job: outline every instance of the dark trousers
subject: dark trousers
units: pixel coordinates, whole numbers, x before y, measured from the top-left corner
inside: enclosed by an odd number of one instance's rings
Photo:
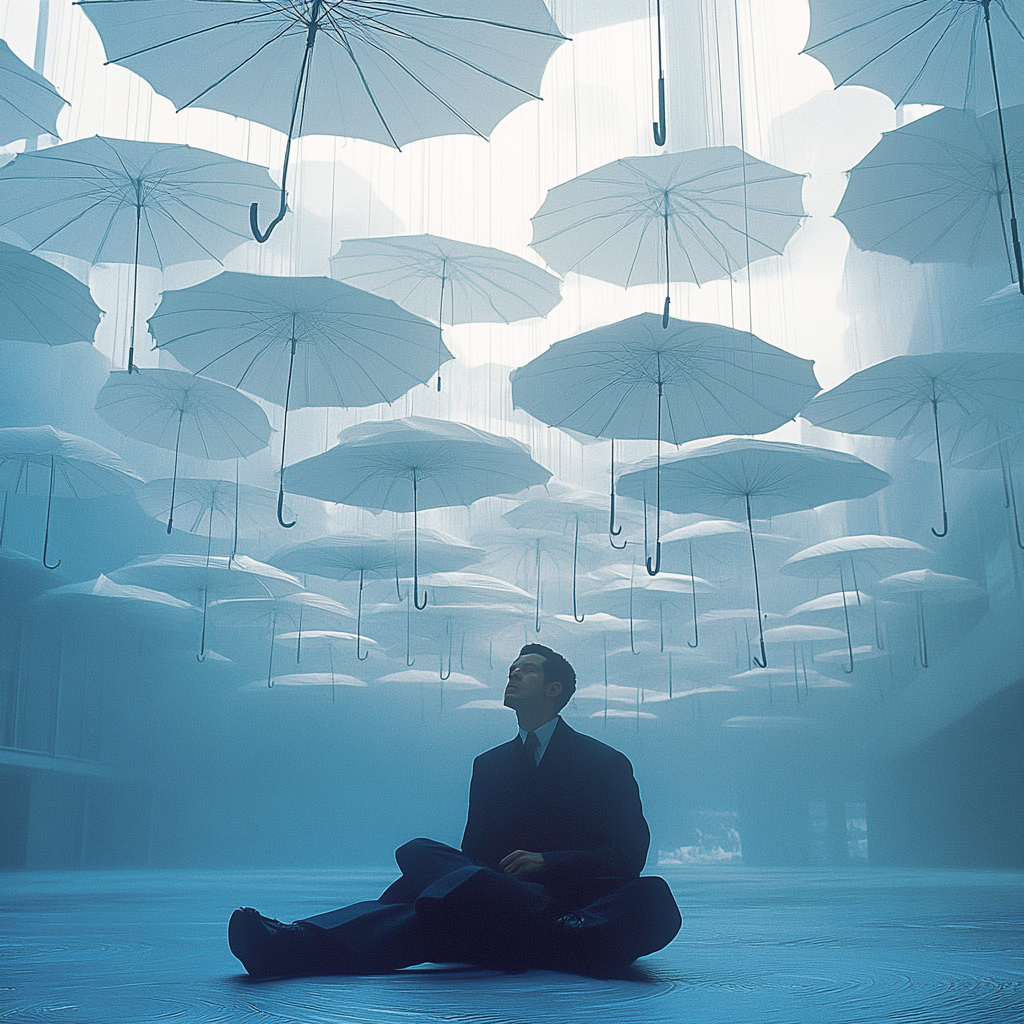
[[[473,864],[462,852],[429,839],[414,839],[395,852],[402,875],[378,898],[305,919],[325,931],[325,944],[336,952],[338,969],[347,973],[379,973],[423,962],[466,962],[499,969],[518,970],[534,967],[581,970],[625,965],[666,945],[678,931],[682,920],[665,880],[654,877],[631,879],[583,908],[586,928],[567,928],[556,924],[558,918],[571,908],[554,900],[545,886]]]

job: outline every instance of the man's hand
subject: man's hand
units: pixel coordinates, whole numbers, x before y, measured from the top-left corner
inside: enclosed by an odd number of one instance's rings
[[[520,850],[516,850],[505,857],[499,864],[499,868],[502,872],[513,874],[524,880],[541,874],[545,871],[546,865],[543,854]]]

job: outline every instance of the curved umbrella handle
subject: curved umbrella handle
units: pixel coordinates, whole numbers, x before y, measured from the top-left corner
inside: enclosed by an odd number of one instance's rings
[[[287,212],[286,189],[282,186],[280,207],[278,213],[268,226],[265,232],[260,230],[258,219],[258,202],[251,203],[250,210],[250,226],[254,239],[261,244],[268,240],[276,227],[283,219]]]
[[[761,611],[758,574],[750,504],[750,494],[745,494],[745,507],[751,551],[756,603],[759,631],[760,661],[755,654],[751,659],[758,668],[767,668],[767,657],[764,638],[762,615]]]
[[[578,550],[579,528],[579,516],[576,517],[574,545],[573,580],[572,594],[573,592],[573,614],[574,620],[578,623],[583,623],[585,620],[585,615],[578,614],[577,603],[577,566]]]
[[[653,123],[653,133],[656,146],[663,147],[666,141],[666,117],[665,88],[664,75],[659,75],[658,90],[659,122]]]
[[[661,461],[662,411],[663,383],[660,372],[660,353],[658,359],[658,377],[657,436],[657,483],[656,487],[657,499],[656,524],[656,555],[653,564],[649,554],[646,558],[646,567],[648,574],[652,576],[657,575],[661,568],[662,547],[660,539],[661,489],[660,483]]]
[[[55,470],[54,462],[54,458],[51,454],[51,464],[48,495],[47,511],[42,558],[42,563],[45,568],[53,570],[57,568],[62,563],[60,558],[52,565],[47,562],[49,531],[52,499]]]
[[[689,566],[691,582],[691,591],[694,627],[694,639],[692,643],[687,639],[687,646],[694,649],[698,647],[699,643],[698,620],[695,581],[693,573],[692,540],[689,543]]]
[[[634,592],[632,574],[632,568],[631,571],[630,591],[629,606],[630,632],[630,646],[631,652],[635,655],[639,655],[641,652],[635,648],[634,639],[633,596]]]
[[[369,650],[363,655],[360,654],[361,632],[361,622],[362,596],[364,580],[364,569],[360,568],[357,620],[357,661],[366,661],[369,655]]]
[[[940,538],[945,537],[948,532],[948,518],[944,485],[944,477],[937,410],[938,400],[934,397],[932,401],[936,448],[938,464],[943,523],[941,532],[932,527],[931,531],[935,537]]]
[[[293,375],[294,364],[297,348],[297,339],[294,334],[295,326],[295,317],[293,313],[292,324],[293,335],[290,341],[290,356],[285,398],[282,437],[281,456],[279,480],[279,491],[277,507],[277,518],[280,526],[284,528],[293,528],[297,521],[287,522],[283,519],[284,498],[284,478],[288,420],[290,401],[290,393]]]
[[[612,539],[614,537],[618,537],[622,532],[622,525],[615,526],[615,484],[614,461],[614,437],[611,441],[610,503],[609,524],[608,530],[609,534],[609,542],[612,547],[617,550],[621,550],[627,545],[624,539],[621,545],[616,545]]]

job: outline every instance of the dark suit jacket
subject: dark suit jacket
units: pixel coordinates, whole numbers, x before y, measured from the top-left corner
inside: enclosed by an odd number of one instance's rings
[[[519,849],[543,853],[548,868],[542,880],[555,896],[575,903],[586,902],[641,874],[651,840],[630,762],[622,753],[591,737],[576,732],[560,718],[542,760],[536,768],[529,766],[519,737],[479,755],[474,761],[468,818],[462,845],[463,851],[474,863],[496,869],[506,854]]]

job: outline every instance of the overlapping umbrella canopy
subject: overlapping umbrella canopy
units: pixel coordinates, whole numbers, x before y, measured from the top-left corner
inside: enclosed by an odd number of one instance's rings
[[[47,79],[19,59],[4,40],[0,40],[0,147],[18,140],[34,138],[44,134],[57,136],[56,119],[67,102]]]

